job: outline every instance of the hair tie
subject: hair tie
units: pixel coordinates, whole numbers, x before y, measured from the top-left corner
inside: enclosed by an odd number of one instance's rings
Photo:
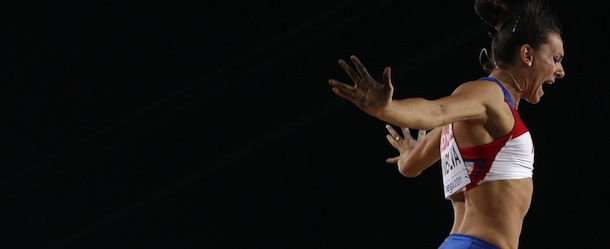
[[[503,19],[502,21],[501,19],[494,27],[494,29],[499,31],[502,27],[504,23]]]

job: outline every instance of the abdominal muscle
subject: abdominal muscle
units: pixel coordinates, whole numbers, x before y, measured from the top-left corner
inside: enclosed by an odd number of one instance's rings
[[[451,233],[469,235],[486,241],[503,249],[517,249],[524,218],[530,206],[533,190],[533,183],[531,177],[526,179],[504,180],[487,182],[468,191],[456,194],[451,197],[454,210],[454,222]]]

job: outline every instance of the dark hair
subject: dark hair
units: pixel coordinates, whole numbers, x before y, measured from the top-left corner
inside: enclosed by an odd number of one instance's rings
[[[549,4],[543,0],[474,0],[474,7],[476,14],[486,23],[495,28],[490,34],[492,39],[491,44],[491,59],[483,66],[485,71],[491,71],[494,67],[514,62],[515,54],[523,44],[529,44],[534,50],[538,49],[541,45],[546,44],[550,33],[556,33],[561,34],[560,24],[556,17],[556,11],[550,9]]]

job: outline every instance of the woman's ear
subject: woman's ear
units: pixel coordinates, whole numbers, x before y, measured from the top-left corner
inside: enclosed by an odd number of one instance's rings
[[[521,48],[519,54],[520,61],[521,61],[529,66],[531,66],[533,62],[534,54],[533,48],[528,44],[524,44]]]

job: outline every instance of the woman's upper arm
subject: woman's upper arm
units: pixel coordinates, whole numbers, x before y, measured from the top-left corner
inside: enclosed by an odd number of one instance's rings
[[[487,107],[486,100],[489,95],[487,91],[490,88],[486,88],[484,84],[469,82],[460,86],[449,96],[443,97],[432,101],[436,103],[435,106],[439,107],[438,115],[440,116],[440,123],[436,126],[442,126],[461,121],[476,121],[478,120],[484,122],[487,118]]]
[[[489,85],[481,82],[472,81],[463,84],[456,88],[451,95],[432,100],[420,98],[409,98],[397,100],[393,100],[385,111],[378,116],[379,119],[397,126],[423,130],[428,130],[448,124],[468,120],[485,122],[487,113],[486,107],[489,96],[490,89]]]

